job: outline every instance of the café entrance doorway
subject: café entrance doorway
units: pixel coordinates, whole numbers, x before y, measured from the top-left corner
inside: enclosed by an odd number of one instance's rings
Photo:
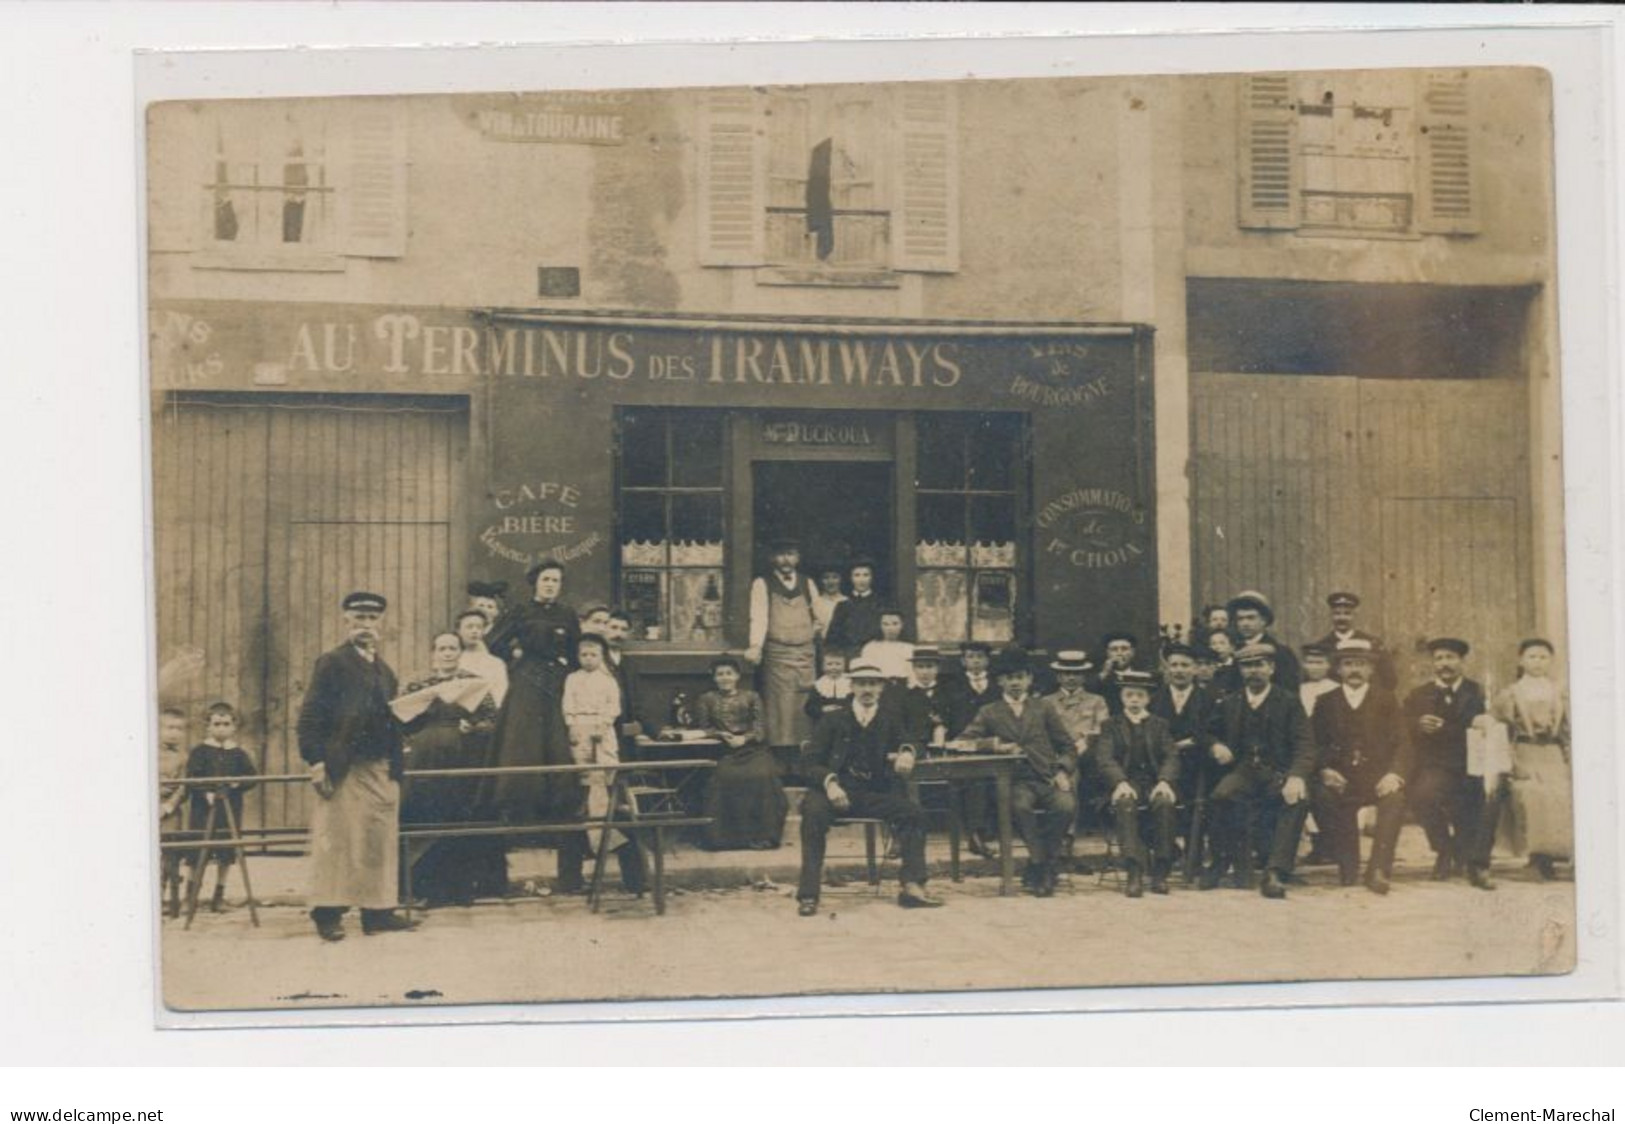
[[[896,569],[892,559],[892,467],[889,463],[819,461],[764,461],[755,463],[753,481],[754,573],[765,573],[769,564],[766,545],[779,536],[797,538],[802,544],[803,570],[814,576],[820,567],[833,564],[844,572],[854,558],[869,557],[876,563],[876,595],[889,599],[895,592]]]

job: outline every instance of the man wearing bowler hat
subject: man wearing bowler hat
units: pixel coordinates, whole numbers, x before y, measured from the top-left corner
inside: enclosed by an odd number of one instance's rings
[[[401,731],[389,704],[397,690],[397,678],[378,652],[380,623],[388,604],[382,595],[357,591],[342,600],[347,641],[317,659],[297,722],[299,752],[308,765],[318,798],[312,813],[310,913],[321,938],[330,942],[343,939],[342,915],[351,907],[359,907],[365,935],[416,928],[394,912],[399,900],[398,818],[404,761]]]
[[[1001,744],[1016,746],[1026,763],[1014,774],[1011,793],[1012,815],[1029,852],[1029,862],[1023,877],[1024,886],[1042,898],[1054,895],[1064,837],[1071,831],[1076,812],[1077,751],[1073,739],[1057,711],[1044,699],[1030,695],[1032,676],[1026,652],[1014,644],[1000,652],[991,669],[1002,697],[983,706],[959,736],[964,739],[994,738]]]
[[[1269,899],[1284,898],[1309,805],[1309,779],[1316,762],[1316,748],[1296,690],[1286,690],[1275,681],[1277,651],[1271,646],[1255,643],[1242,646],[1235,657],[1243,679],[1242,690],[1218,700],[1208,753],[1214,767],[1222,771],[1208,800],[1213,810],[1213,861],[1200,878],[1200,890],[1216,889],[1227,870],[1233,868],[1244,887],[1251,884],[1254,830],[1271,842],[1261,893]]]
[[[1358,875],[1360,853],[1359,808],[1376,805],[1375,833],[1364,885],[1375,894],[1388,894],[1396,845],[1405,809],[1405,779],[1410,773],[1411,745],[1404,732],[1399,707],[1392,694],[1371,683],[1376,654],[1369,640],[1351,638],[1339,644],[1334,656],[1342,686],[1317,700],[1313,724],[1319,754],[1314,813],[1326,847],[1339,870],[1343,885],[1353,885]]]
[[[1331,631],[1314,643],[1329,654],[1334,654],[1339,644],[1354,639],[1368,641],[1372,646],[1374,663],[1372,681],[1379,689],[1391,691],[1397,687],[1397,676],[1391,656],[1386,650],[1380,638],[1355,626],[1356,612],[1362,602],[1356,593],[1345,591],[1337,591],[1328,595],[1327,600],[1331,621]]]
[[[1464,869],[1472,885],[1483,890],[1496,889],[1489,870],[1495,825],[1500,809],[1498,800],[1486,796],[1484,778],[1467,772],[1467,732],[1487,709],[1482,685],[1464,675],[1464,662],[1471,649],[1465,640],[1444,636],[1427,642],[1435,678],[1410,692],[1403,705],[1404,725],[1411,744],[1414,770],[1408,786],[1411,810],[1425,831],[1436,858],[1432,878],[1442,881]]]
[[[768,744],[775,747],[798,746],[807,738],[811,725],[803,709],[806,696],[816,677],[816,653],[820,596],[811,579],[800,570],[800,545],[795,539],[780,537],[769,544],[770,572],[753,580],[750,592],[748,661],[759,666]]]
[[[1262,645],[1274,648],[1274,683],[1296,697],[1301,681],[1301,671],[1296,655],[1269,632],[1276,617],[1269,601],[1260,591],[1248,590],[1238,594],[1227,603],[1227,608],[1238,639],[1238,646]]]
[[[843,817],[879,818],[889,824],[902,861],[898,904],[905,908],[931,908],[943,904],[926,893],[927,869],[925,859],[926,823],[923,808],[910,796],[905,782],[915,766],[918,747],[911,738],[903,707],[880,705],[886,681],[878,666],[858,661],[847,672],[852,688],[851,706],[821,715],[801,770],[809,784],[800,809],[802,857],[797,897],[799,916],[809,917],[817,914],[827,833]]]

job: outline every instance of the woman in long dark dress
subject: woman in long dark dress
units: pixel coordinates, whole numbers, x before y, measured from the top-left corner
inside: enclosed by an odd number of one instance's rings
[[[707,845],[713,850],[777,848],[781,844],[788,803],[771,749],[765,743],[766,734],[763,701],[755,691],[738,687],[741,676],[739,663],[731,657],[720,657],[710,665],[716,689],[700,696],[696,712],[697,725],[719,737],[725,748],[707,788],[705,814],[713,820],[707,831]]]
[[[476,896],[504,894],[506,890],[505,854],[500,841],[486,837],[414,840],[408,851],[412,892],[432,905],[469,904]],[[498,712],[493,696],[487,691],[472,710],[436,697],[425,711],[403,725],[409,751],[408,768],[414,770],[479,768],[487,766]],[[479,804],[482,786],[479,778],[414,778],[407,783],[400,813],[403,826],[468,823],[484,818]],[[451,680],[473,680],[479,677],[459,666],[463,646],[455,633],[441,633],[433,639],[430,671],[406,685],[401,695],[413,694]]]
[[[576,613],[560,600],[565,568],[556,561],[544,561],[532,567],[526,577],[534,598],[505,612],[486,639],[487,648],[509,665],[509,688],[500,710],[494,735],[494,763],[501,767],[573,764],[573,758],[562,709],[563,683],[574,667],[574,655],[580,634]],[[492,790],[492,802],[503,817],[511,821],[562,820],[577,814],[582,792],[577,776],[521,774],[498,776]]]

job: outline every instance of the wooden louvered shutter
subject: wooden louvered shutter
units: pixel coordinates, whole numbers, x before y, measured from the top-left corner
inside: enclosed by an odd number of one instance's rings
[[[1244,75],[1240,85],[1239,167],[1240,171],[1239,224],[1245,228],[1294,229],[1299,225],[1299,189],[1300,173],[1296,151],[1297,111],[1291,76],[1283,74]]]
[[[896,89],[896,145],[901,158],[897,163],[897,187],[894,206],[893,267],[901,271],[952,272],[959,268],[959,229],[957,103],[954,91],[944,85],[907,85]]]
[[[197,103],[171,102],[149,106],[146,116],[146,172],[148,228],[147,243],[149,252],[190,251],[197,247],[203,222],[203,205],[207,158],[200,141],[203,135],[201,107]]]
[[[753,90],[730,90],[707,93],[701,107],[699,170],[700,262],[707,266],[749,266],[763,264],[766,202],[764,196],[764,147],[759,137],[761,123],[758,97]]]
[[[407,125],[399,109],[391,105],[357,106],[343,128],[330,131],[337,140],[339,212],[341,217],[342,251],[349,256],[384,258],[403,257],[407,240]]]
[[[1417,78],[1418,229],[1425,233],[1468,234],[1479,231],[1479,211],[1472,162],[1470,87],[1466,71],[1423,71]]]

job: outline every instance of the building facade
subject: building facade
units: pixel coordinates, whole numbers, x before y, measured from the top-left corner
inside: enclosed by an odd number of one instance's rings
[[[748,585],[773,534],[797,534],[811,565],[874,558],[881,588],[926,641],[1092,647],[1102,630],[1188,620],[1193,605],[1249,585],[1280,597],[1288,639],[1320,635],[1317,597],[1349,583],[1367,593],[1373,629],[1467,622],[1496,643],[1522,629],[1561,630],[1561,603],[1541,599],[1549,581],[1556,406],[1550,298],[1549,111],[1540,74],[1473,72],[1349,86],[1336,76],[1046,81],[158,105],[148,114],[154,514],[159,655],[194,646],[207,657],[193,700],[234,698],[274,770],[297,760],[290,733],[311,659],[338,639],[340,594],[373,587],[392,600],[386,655],[410,674],[478,579],[519,580],[542,557],[566,562],[566,600],[618,602],[632,611],[646,719],[715,654],[745,646]],[[260,811],[274,823],[303,822],[302,795],[286,793]]]

